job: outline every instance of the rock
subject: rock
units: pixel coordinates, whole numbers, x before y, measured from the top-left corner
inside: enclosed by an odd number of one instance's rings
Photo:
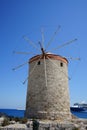
[[[7,126],[3,127],[6,128],[27,128],[26,124],[21,124],[17,123],[15,124],[11,124]]]
[[[33,126],[33,122],[29,120],[28,121],[26,124],[26,125],[28,128],[32,128]]]
[[[49,120],[39,120],[35,119],[37,120],[27,120],[29,121],[25,124],[21,124],[20,122],[16,122],[12,120],[12,121],[9,122],[12,123],[7,126],[1,127],[0,126],[0,130],[4,130],[1,128],[4,128],[6,130],[23,129],[24,130],[87,130],[87,120],[83,119],[74,119],[70,121],[64,121],[60,122],[56,120],[55,121]],[[4,122],[2,121],[6,118],[2,117],[0,118],[0,122]]]
[[[11,123],[9,124],[15,124],[17,122],[13,120],[9,122]]]
[[[5,118],[4,117],[0,117],[0,127],[3,122]]]

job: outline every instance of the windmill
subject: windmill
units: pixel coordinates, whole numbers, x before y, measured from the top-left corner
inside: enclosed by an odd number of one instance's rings
[[[25,40],[30,43],[33,47],[39,51],[40,51],[40,54],[36,55],[29,59],[28,64],[29,62],[29,75],[25,81],[24,80],[24,84],[28,79],[28,84],[26,102],[26,109],[25,116],[29,118],[48,119],[57,119],[62,120],[67,119],[71,119],[70,106],[69,94],[68,85],[68,79],[69,81],[68,72],[68,59],[62,56],[50,53],[47,50],[49,46],[53,40],[60,28],[60,25],[56,31],[55,31],[53,35],[49,41],[46,46],[46,50],[44,47],[44,36],[42,32],[42,41],[38,43],[40,47],[39,49],[36,45],[26,37],[24,37]],[[63,47],[72,43],[78,39],[74,39],[61,45],[56,48],[55,48],[51,50],[55,50]],[[23,64],[18,66],[18,67],[12,69],[14,70],[19,68],[26,64],[27,62]],[[16,52],[14,53],[23,54],[27,54],[29,53],[21,52]],[[72,59],[71,56],[70,59]],[[76,59],[79,60],[79,59],[80,58]]]

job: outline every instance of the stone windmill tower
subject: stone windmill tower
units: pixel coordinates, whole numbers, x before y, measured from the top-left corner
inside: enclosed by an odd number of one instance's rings
[[[59,55],[51,54],[52,53],[47,53],[43,46],[43,42],[39,42],[41,51],[42,53],[33,57],[29,60],[29,72],[28,85],[27,92],[26,105],[26,109],[25,116],[29,118],[48,119],[58,119],[60,120],[69,119],[71,118],[70,107],[69,93],[68,84],[68,61],[66,58]],[[77,39],[75,39],[73,40],[68,42],[58,47],[59,48],[60,48],[71,43]],[[54,33],[54,37],[55,35],[57,33]]]
[[[67,59],[58,55],[43,53],[45,54],[34,56],[36,57],[32,57],[29,62],[30,68],[30,72],[31,72],[35,64],[36,66],[36,67],[32,74],[28,73],[30,74],[28,81],[27,99],[26,104],[26,117],[32,118],[47,119],[66,119],[71,117],[70,110],[69,94],[68,85],[68,77],[67,79],[68,74],[67,69],[68,63]]]
[[[59,29],[58,27],[58,30],[54,33],[52,38],[51,39],[48,43],[46,48],[45,50],[43,46],[44,39],[42,34],[42,42],[40,42],[39,41],[41,54],[36,55],[33,57],[29,59],[29,70],[28,83],[27,92],[26,103],[26,107],[25,116],[29,118],[46,119],[51,119],[60,120],[71,119],[70,106],[69,94],[68,81],[68,60],[64,57],[59,55],[51,54],[53,53],[48,53],[46,50],[52,41],[54,37]],[[75,39],[61,45],[53,50],[61,48],[71,43],[77,40]],[[31,42],[27,37],[24,37],[24,39],[30,43],[34,47],[37,49],[38,49],[36,45]],[[12,69],[14,70],[26,64],[24,64]],[[21,53],[23,53],[22,51]]]

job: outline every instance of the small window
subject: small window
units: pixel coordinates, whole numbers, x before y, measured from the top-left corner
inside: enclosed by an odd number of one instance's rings
[[[38,61],[37,65],[40,65],[40,61]]]
[[[63,67],[63,63],[61,61],[60,66]]]

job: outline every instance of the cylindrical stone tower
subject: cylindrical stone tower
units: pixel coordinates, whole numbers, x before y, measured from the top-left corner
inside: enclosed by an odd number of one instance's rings
[[[69,94],[68,85],[68,60],[65,58],[61,56],[53,54],[49,54],[47,53],[43,55],[38,55],[34,57],[32,57],[29,61],[29,74],[28,85],[27,94],[26,105],[26,109],[25,116],[29,118],[48,119],[52,119],[65,120],[71,119],[70,106]],[[44,63],[44,59],[45,57],[45,61]]]

